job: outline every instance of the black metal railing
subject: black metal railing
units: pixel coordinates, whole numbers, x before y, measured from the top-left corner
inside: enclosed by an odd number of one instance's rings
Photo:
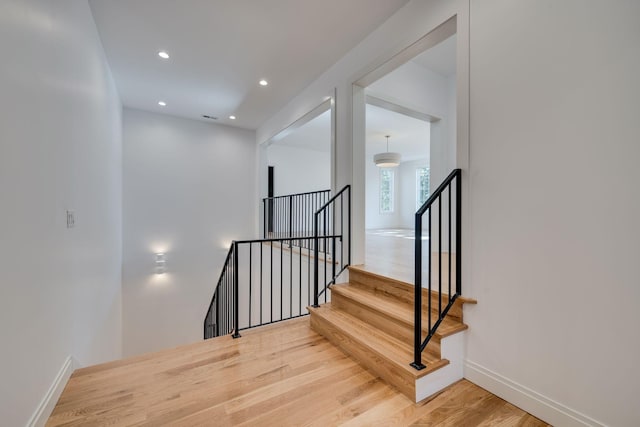
[[[233,241],[227,256],[204,322],[204,339],[231,334],[237,338],[242,330],[308,315],[307,306],[318,304],[319,297],[324,293],[325,303],[327,299],[327,289],[348,266],[351,259],[351,206],[350,187],[348,186],[327,201],[312,215],[314,223],[314,233],[304,236],[289,236],[251,240]]]
[[[234,297],[237,293],[237,281],[238,277],[237,264],[237,249],[235,244],[232,244],[229,250],[220,276],[218,281],[204,321],[204,338],[206,339],[229,334],[234,333],[236,321],[237,306],[232,302],[236,301]]]
[[[233,241],[204,322],[205,339],[230,334],[235,338],[240,336],[239,332],[242,330],[308,315],[307,307],[314,301],[314,268],[318,260],[334,269],[342,271],[345,267],[345,257],[339,255],[342,246],[343,236],[337,235],[324,235],[318,242],[323,247],[329,248],[332,252],[317,251],[314,246],[316,241],[314,236]]]
[[[456,300],[461,294],[461,170],[456,168],[430,196],[415,214],[415,291],[414,308],[415,312],[414,335],[414,360],[410,365],[419,370],[426,368],[422,361],[422,353]],[[426,245],[427,259],[427,302],[425,307],[422,302],[423,292],[423,245]],[[427,326],[427,336],[422,339],[422,329],[424,310],[426,308]],[[427,239],[423,241],[423,216],[427,213]],[[443,293],[443,279],[446,280],[445,286],[448,293]],[[436,240],[437,252],[433,252],[434,240]],[[436,270],[432,265],[434,260],[438,261]],[[455,282],[455,291],[452,295],[452,282]],[[447,230],[443,242],[443,229]],[[433,289],[433,283],[437,283],[437,290]],[[451,264],[455,256],[455,267]],[[443,196],[447,201],[443,203]],[[455,211],[455,218],[451,217]]]
[[[263,201],[263,238],[298,237],[311,236],[313,232],[313,223],[314,213],[328,201],[330,197],[330,190],[318,191],[264,198]],[[298,243],[307,243],[304,241]]]
[[[324,294],[324,302],[327,303],[327,296],[329,287],[334,284],[340,275],[351,263],[351,186],[347,185],[324,204],[314,215],[314,247],[315,251],[314,262],[314,307],[318,307],[320,297]],[[338,254],[336,246],[340,242],[340,260],[344,259],[344,251],[345,245],[347,250],[347,262],[342,264],[340,269],[334,262],[329,267],[325,258],[321,268],[320,264],[319,249],[323,248],[334,256]],[[320,286],[320,277],[323,277],[323,286]],[[340,236],[338,240],[333,236]],[[347,244],[343,244],[346,238]]]

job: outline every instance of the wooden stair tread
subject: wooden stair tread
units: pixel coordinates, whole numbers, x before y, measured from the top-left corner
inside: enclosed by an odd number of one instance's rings
[[[458,364],[450,369],[440,370],[434,384],[427,376],[431,373],[450,364],[448,360],[441,357],[442,338],[466,330],[467,326],[463,321],[463,306],[464,302],[475,303],[472,299],[457,297],[421,356],[426,368],[418,371],[409,365],[413,360],[414,320],[414,300],[416,288],[411,284],[370,272],[365,269],[351,266],[349,270],[349,283],[331,285],[331,302],[317,308],[309,307],[311,327],[371,371],[415,401],[423,399],[440,380],[448,381],[461,374],[456,366],[460,365],[458,352],[451,353]],[[427,337],[430,320],[433,326],[439,318],[438,306],[447,307],[448,296],[422,288],[422,337]]]
[[[360,284],[354,283],[348,283],[344,284],[334,285],[331,287],[333,294],[339,294],[360,304],[366,306],[402,323],[408,327],[413,329],[414,319],[414,315],[413,306],[401,300],[390,295],[378,292]],[[450,316],[446,316],[433,336],[437,339],[443,338],[464,330],[468,328],[465,324],[456,320]],[[428,322],[427,318],[428,312],[427,305],[423,304],[423,332],[426,336],[428,332]],[[438,318],[438,312],[432,308],[432,325]]]
[[[413,295],[413,291],[414,287],[413,284],[399,279],[388,277],[378,273],[367,270],[364,265],[352,265],[348,267],[350,271],[354,271],[360,275],[368,276],[375,279],[387,282],[396,286],[398,286],[408,291]],[[464,304],[477,304],[477,300],[463,296],[459,296],[457,300]],[[442,293],[443,299],[448,299],[448,293]],[[427,289],[423,287],[423,292],[427,293]],[[432,290],[436,290],[435,286]]]
[[[450,363],[427,351],[422,354],[423,362],[428,367],[420,371],[416,370],[409,365],[413,358],[411,343],[404,342],[375,328],[359,319],[328,304],[316,308],[310,307],[311,314],[320,317],[331,323],[343,333],[348,335],[352,341],[356,341],[369,349],[369,351],[377,353],[388,362],[393,364],[406,375],[418,379]]]

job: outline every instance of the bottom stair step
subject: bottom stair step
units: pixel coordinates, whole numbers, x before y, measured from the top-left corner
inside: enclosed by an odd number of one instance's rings
[[[427,352],[423,353],[422,358],[426,368],[420,371],[416,370],[409,365],[413,359],[412,348],[410,344],[403,342],[377,329],[357,318],[328,304],[317,308],[309,307],[311,315],[311,327],[357,361],[406,395],[415,402],[416,396],[416,380],[449,364],[447,359],[440,359],[436,356]]]

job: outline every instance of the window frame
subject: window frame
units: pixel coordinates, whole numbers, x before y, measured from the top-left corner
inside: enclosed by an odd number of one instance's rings
[[[415,193],[416,211],[421,207],[431,194],[430,170],[430,166],[420,166],[415,168],[415,181],[416,187]],[[421,203],[420,200],[421,189],[420,170],[426,170],[427,178],[428,176],[427,183],[428,187],[427,190],[426,197]]]

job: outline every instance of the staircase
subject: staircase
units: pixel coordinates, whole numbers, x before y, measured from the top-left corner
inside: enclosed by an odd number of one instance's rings
[[[350,266],[348,283],[331,286],[331,302],[316,308],[310,307],[312,328],[374,373],[379,376],[416,402],[428,397],[454,382],[462,378],[463,335],[468,326],[463,323],[463,304],[476,302],[462,297],[458,297],[422,354],[426,369],[417,370],[410,366],[413,355],[414,313],[413,309],[414,289],[413,285],[367,271],[361,266]],[[427,318],[429,312],[427,306],[428,290],[424,290],[423,317]],[[437,307],[437,294],[432,293],[432,307]],[[432,318],[438,318],[436,310],[431,313]],[[423,327],[423,336],[429,332]]]
[[[233,242],[204,321],[204,339],[229,334],[240,339],[240,331],[310,314],[310,327],[417,403],[463,378],[464,334],[467,328],[463,321],[464,303],[476,304],[474,300],[462,297],[461,270],[461,169],[455,169],[415,213],[414,256],[414,282],[409,283],[377,274],[362,266],[351,266],[351,191],[348,185],[328,200],[329,193],[322,192],[285,196],[277,201],[264,199],[265,234],[263,239]],[[342,272],[348,269],[349,283],[340,283]],[[316,197],[324,203],[317,209]]]

